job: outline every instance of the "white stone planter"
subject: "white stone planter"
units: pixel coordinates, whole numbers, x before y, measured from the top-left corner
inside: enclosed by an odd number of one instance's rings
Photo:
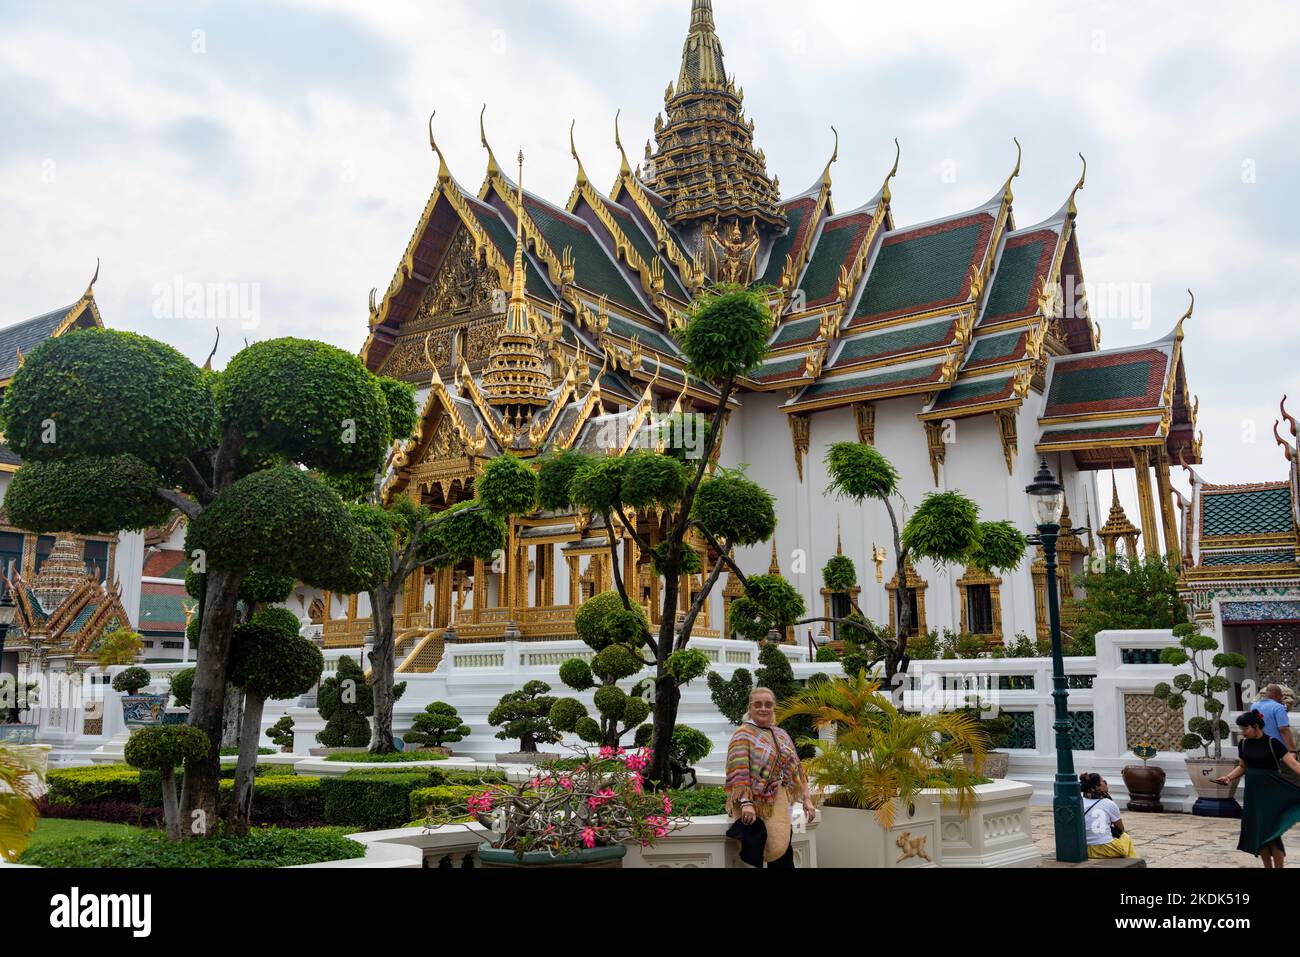
[[[739,859],[739,843],[725,838],[732,822],[726,815],[692,818],[689,825],[671,834],[653,847],[645,848],[629,846],[623,868],[690,869],[710,869],[717,868],[753,870],[751,866]],[[805,832],[792,834],[796,869],[818,868],[817,824],[811,824]]]
[[[943,865],[943,850],[940,838],[940,813],[935,798],[924,792],[916,798],[913,815],[902,805],[896,806],[893,826],[887,829],[881,826],[872,811],[824,806],[818,807],[818,866],[829,868],[926,868]]]
[[[1029,809],[1034,790],[1032,785],[1003,779],[987,785],[977,786],[974,803],[963,813],[955,801],[939,807],[943,867],[1009,867],[1037,861],[1041,855],[1033,841]],[[939,802],[938,792],[926,792]]]

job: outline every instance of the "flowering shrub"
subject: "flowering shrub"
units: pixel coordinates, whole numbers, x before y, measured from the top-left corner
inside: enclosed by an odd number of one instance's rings
[[[548,852],[556,858],[583,850],[629,843],[650,846],[688,823],[689,818],[674,814],[671,796],[647,792],[643,776],[653,757],[650,749],[630,750],[604,746],[598,752],[582,751],[573,768],[543,770],[521,786],[491,785],[469,797],[464,804],[440,809],[428,821],[430,828],[452,823],[469,816],[491,831],[495,848],[515,851],[520,858],[527,852]]]

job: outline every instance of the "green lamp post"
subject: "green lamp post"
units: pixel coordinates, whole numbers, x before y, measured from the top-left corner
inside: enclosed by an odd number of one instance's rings
[[[1026,490],[1045,556],[1046,585],[1053,664],[1053,696],[1055,707],[1054,729],[1056,736],[1057,770],[1054,783],[1053,810],[1057,862],[1078,863],[1088,859],[1083,819],[1081,794],[1073,760],[1067,686],[1063,657],[1057,584],[1057,543],[1065,500],[1064,489],[1052,472],[1044,458],[1035,480]]]

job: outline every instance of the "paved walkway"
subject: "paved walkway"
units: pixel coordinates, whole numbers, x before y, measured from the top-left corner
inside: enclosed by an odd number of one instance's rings
[[[1240,822],[1236,820],[1199,817],[1185,814],[1148,814],[1124,812],[1124,822],[1136,845],[1139,855],[1145,858],[1149,868],[1240,868],[1263,867],[1259,860],[1237,850]],[[1045,855],[1054,856],[1054,832],[1051,807],[1033,806],[1030,811],[1035,842]]]

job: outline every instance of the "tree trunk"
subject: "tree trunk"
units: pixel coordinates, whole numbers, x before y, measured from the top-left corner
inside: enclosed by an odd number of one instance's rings
[[[372,735],[369,750],[375,754],[390,754],[396,751],[393,730],[395,652],[394,629],[394,592],[386,584],[369,592],[371,604],[374,645],[369,657],[371,665],[371,683],[374,705],[374,717]]]
[[[182,829],[188,827],[190,834],[204,836],[211,834],[218,819],[219,776],[220,770],[219,744],[221,740],[228,660],[232,639],[238,591],[243,578],[243,572],[210,571],[207,575],[204,614],[201,629],[191,707],[190,724],[204,731],[212,745],[207,756],[203,761],[187,763],[185,781],[185,800],[182,806]]]
[[[244,706],[244,690],[227,682],[223,712],[222,727],[221,748],[237,748],[240,743],[240,735]]]
[[[174,769],[163,770],[161,785],[166,833],[169,840],[177,843],[182,839],[179,810],[177,800]]]
[[[672,735],[675,725],[680,694],[675,681],[665,670],[665,663],[675,646],[675,628],[680,580],[677,576],[669,575],[664,577],[663,599],[658,647],[657,651],[658,671],[655,682],[655,697],[653,703],[653,731],[652,746],[654,751],[648,780],[660,785],[668,785],[671,781],[670,756]]]
[[[248,834],[251,823],[251,809],[261,725],[265,699],[249,692],[246,696],[246,704],[240,741],[233,797],[227,816],[227,821],[230,832],[238,837]]]
[[[891,502],[886,497],[883,502],[892,527],[897,563],[896,571],[898,586],[895,592],[897,631],[895,635],[896,647],[886,658],[886,688],[892,689],[894,676],[902,670],[902,663],[905,658],[909,635],[912,625],[910,595],[907,585],[906,558],[902,547],[901,536],[897,517]]]

